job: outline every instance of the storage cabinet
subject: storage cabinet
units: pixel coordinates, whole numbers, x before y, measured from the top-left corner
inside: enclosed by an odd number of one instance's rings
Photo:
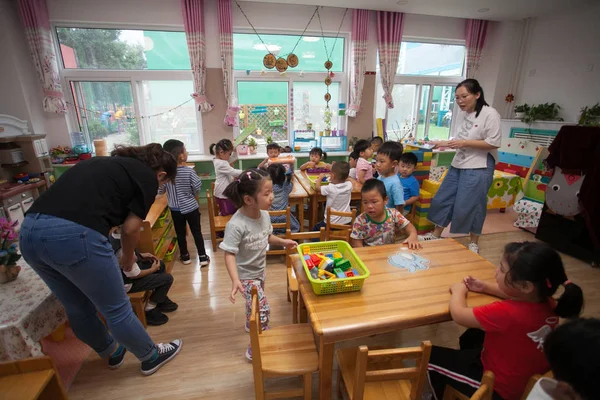
[[[146,217],[143,223],[138,246],[138,250],[143,253],[152,253],[159,259],[165,261],[167,272],[170,272],[176,259],[178,259],[179,250],[177,245],[174,255],[170,254],[169,261],[164,260],[170,245],[176,238],[176,234],[168,206],[166,194],[157,197]]]

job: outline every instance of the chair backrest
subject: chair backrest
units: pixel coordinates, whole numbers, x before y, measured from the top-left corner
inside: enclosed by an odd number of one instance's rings
[[[360,346],[357,352],[354,388],[353,392],[355,400],[362,400],[363,396],[365,383],[375,381],[406,380],[411,380],[411,392],[410,396],[411,400],[421,399],[422,394],[427,377],[427,369],[432,345],[430,341],[423,341],[420,347],[416,347],[396,349],[374,350],[369,351],[367,346]],[[415,367],[390,368],[389,369],[367,370],[367,366],[371,363],[375,364],[382,359],[387,360],[406,360],[413,359],[417,361]]]
[[[492,371],[485,371],[482,377],[480,386],[478,390],[470,397],[463,394],[457,390],[448,385],[446,387],[444,393],[443,400],[492,400],[494,389],[495,377]]]
[[[292,233],[290,229],[287,229],[285,238],[296,241],[301,242],[308,240],[317,239],[322,242],[326,240],[325,232],[325,228],[322,227],[319,232],[315,231]],[[291,254],[296,250],[286,249],[286,254],[287,268],[292,268]]]
[[[210,186],[210,194],[213,200],[212,215],[217,216],[219,216],[220,212],[219,206],[217,202],[215,201],[214,200],[214,194],[215,182],[213,181]],[[211,211],[209,208],[209,212]]]
[[[209,220],[210,228],[212,232],[215,232],[215,216],[218,214],[215,214],[215,203],[211,191],[207,190],[206,193],[209,218]]]
[[[529,394],[537,382],[537,381],[543,377],[549,378],[553,378],[554,377],[552,371],[550,370],[542,376],[542,375],[537,374],[532,376],[529,380],[523,393],[521,397],[521,400],[526,400],[529,395]]]
[[[257,393],[264,393],[264,384],[262,366],[262,362],[260,350],[260,344],[259,337],[262,333],[262,329],[260,321],[258,302],[258,293],[256,287],[252,287],[251,292],[252,299],[251,304],[251,312],[249,324],[250,332],[250,338],[252,353],[252,363],[255,388]]]
[[[326,240],[339,240],[350,241],[350,235],[356,216],[357,211],[354,209],[350,212],[343,212],[334,210],[329,207],[327,209],[326,232]],[[346,225],[344,224],[337,224],[331,223],[331,216],[346,217],[352,218],[351,219],[350,223]]]
[[[291,219],[290,214],[291,216],[290,206],[287,206],[285,210],[269,210],[268,212],[271,217],[285,216],[285,221],[283,222],[272,223],[273,230],[274,229],[282,229],[287,230],[291,228]],[[282,236],[284,235],[280,235],[278,236]]]

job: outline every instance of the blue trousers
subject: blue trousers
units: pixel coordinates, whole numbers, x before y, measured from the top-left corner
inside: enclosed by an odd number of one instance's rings
[[[479,235],[481,234],[487,211],[487,195],[493,180],[495,161],[492,155],[488,154],[487,168],[467,169],[459,169],[450,167],[440,187],[432,201],[428,215],[428,219],[437,226],[446,227],[452,221],[450,233],[467,234],[471,233]]]
[[[70,323],[76,336],[103,357],[107,357],[115,351],[119,343],[129,350],[141,361],[151,359],[156,352],[156,346],[134,313],[125,290],[119,265],[108,239],[96,231],[67,220],[43,214],[28,214],[21,227],[20,236],[20,250],[26,262],[41,277],[65,308]],[[97,315],[97,310],[103,315],[112,334],[110,334]]]

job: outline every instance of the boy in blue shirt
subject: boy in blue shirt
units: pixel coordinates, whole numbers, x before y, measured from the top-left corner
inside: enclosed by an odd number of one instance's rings
[[[376,162],[376,169],[379,175],[377,179],[384,183],[388,199],[387,208],[396,208],[398,211],[403,212],[404,200],[404,191],[398,175],[396,173],[396,169],[398,165],[403,149],[401,144],[389,141],[382,144],[377,153]]]
[[[412,206],[419,198],[419,194],[420,188],[418,180],[412,175],[416,167],[418,160],[416,155],[410,152],[408,152],[401,155],[398,169],[399,171],[398,176],[401,182],[403,188],[405,205],[403,214],[406,215],[411,211]]]

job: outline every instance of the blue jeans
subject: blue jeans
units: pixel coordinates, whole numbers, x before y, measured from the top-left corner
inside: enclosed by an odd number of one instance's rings
[[[151,358],[156,354],[156,346],[134,313],[125,290],[119,265],[108,239],[98,232],[73,222],[56,217],[42,214],[28,214],[21,227],[20,238],[20,249],[24,259],[38,274],[64,306],[70,323],[77,337],[92,348],[102,357],[107,357],[115,351],[119,343],[129,350],[142,362]],[[112,334],[109,333],[97,314],[97,309],[103,315]]]
[[[438,191],[432,200],[427,219],[438,226],[445,227],[452,221],[450,233],[467,234],[471,233],[481,235],[487,211],[487,194],[493,182],[495,163],[493,156],[487,155],[487,168],[465,169],[450,167]]]

